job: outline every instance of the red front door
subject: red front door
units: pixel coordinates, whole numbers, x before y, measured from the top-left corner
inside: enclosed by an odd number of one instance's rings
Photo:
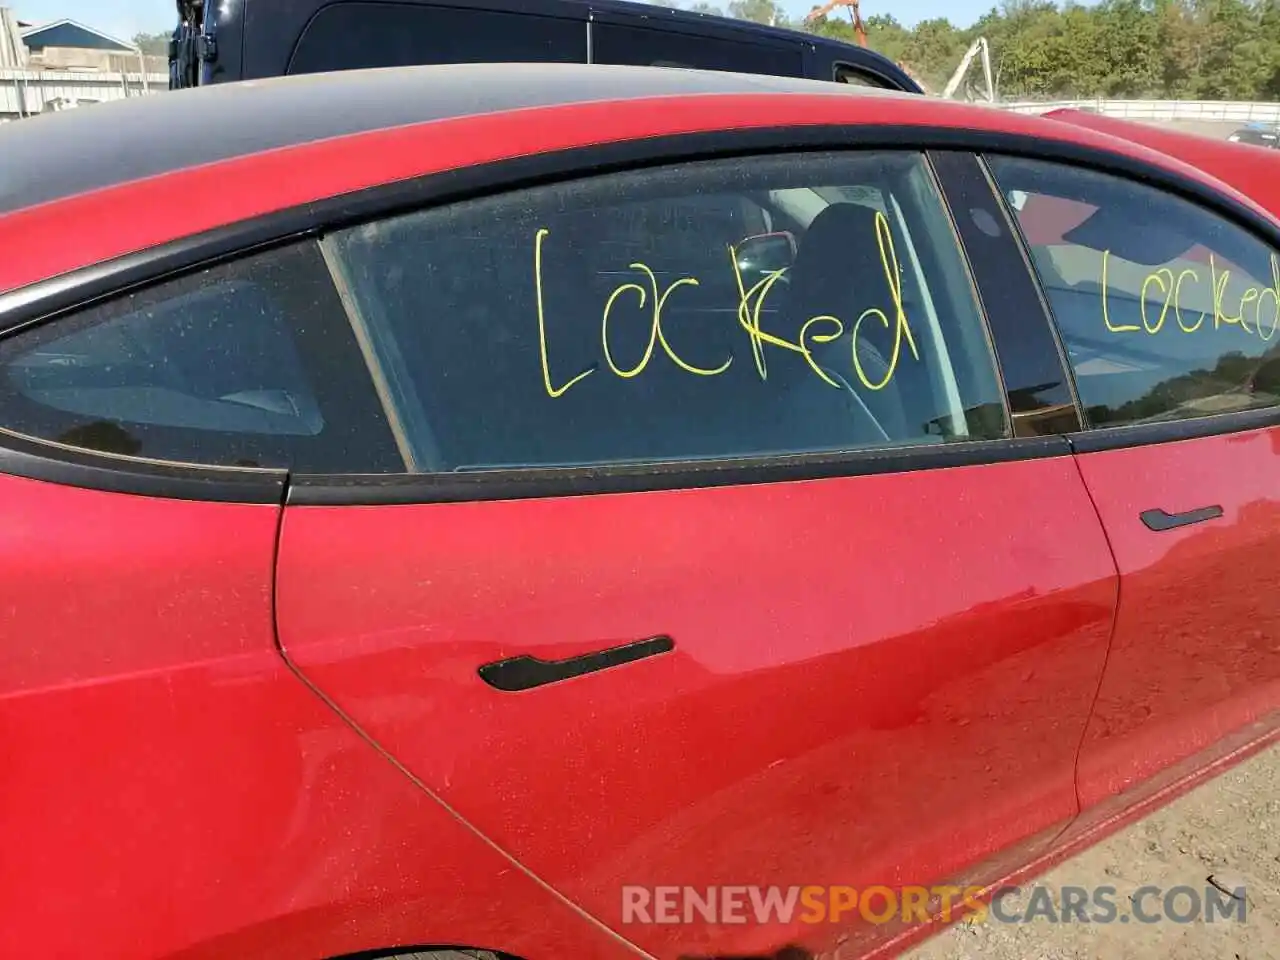
[[[1110,800],[1097,814],[1114,810],[1118,802],[1131,803],[1241,746],[1275,726],[1280,698],[1280,604],[1256,579],[1280,550],[1280,427],[1221,436],[1081,455],[1080,466],[1105,524],[1121,570],[1122,584],[1114,644],[1081,758],[1081,800],[1087,807]]]
[[[993,165],[1002,187],[1026,196],[1019,216],[1073,366],[1089,430],[1074,440],[1080,470],[1107,533],[1122,579],[1113,646],[1079,761],[1080,801],[1090,811],[1075,827],[1084,831],[1267,735],[1280,723],[1280,602],[1258,579],[1280,549],[1280,428],[1275,427],[1280,387],[1280,253],[1225,217],[1146,183],[1050,163],[1001,159]]]

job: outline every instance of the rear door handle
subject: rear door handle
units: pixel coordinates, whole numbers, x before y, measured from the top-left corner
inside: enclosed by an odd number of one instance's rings
[[[478,669],[481,679],[492,687],[505,692],[518,692],[584,675],[668,652],[674,648],[674,642],[669,636],[658,636],[558,661],[549,661],[525,654],[482,665]]]
[[[1156,532],[1160,532],[1221,517],[1224,511],[1220,505],[1210,505],[1188,511],[1183,513],[1171,514],[1161,509],[1151,509],[1140,513],[1140,519],[1149,529]]]

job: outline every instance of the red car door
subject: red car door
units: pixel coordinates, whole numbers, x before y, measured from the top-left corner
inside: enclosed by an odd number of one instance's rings
[[[1080,800],[1093,811],[1078,824],[1083,830],[1275,732],[1280,704],[1280,601],[1257,579],[1280,550],[1280,339],[1280,270],[1274,230],[1232,222],[1230,216],[1166,192],[1158,182],[1141,183],[1109,173],[1001,157],[992,161],[999,184],[1022,207],[1018,216],[1069,354],[1090,431],[1073,439],[1081,471],[1107,532],[1122,578],[1114,644],[1080,759]]]
[[[767,156],[683,164],[587,177],[440,205],[342,231],[324,241],[413,474],[391,478],[294,477],[280,537],[276,605],[281,646],[298,671],[420,783],[531,872],[655,956],[744,954],[886,932],[884,901],[849,900],[866,887],[990,879],[1034,854],[1077,813],[1072,766],[1105,658],[1115,599],[1115,572],[1100,526],[1064,440],[1013,434],[982,311],[949,214],[922,155],[907,151]],[[823,887],[798,903],[800,885]]]

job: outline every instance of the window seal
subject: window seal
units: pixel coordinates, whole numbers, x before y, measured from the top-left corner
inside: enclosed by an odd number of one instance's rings
[[[1128,424],[1090,429],[1064,435],[1069,441],[1074,453],[1082,454],[1203,438],[1280,427],[1280,404],[1272,407],[1150,423]]]
[[[845,452],[750,458],[516,470],[479,471],[470,473],[336,475],[292,474],[285,505],[381,505],[467,502],[664,491],[833,479],[1069,456],[1072,448],[1063,436],[1049,436],[945,443],[887,448],[866,448]]]
[[[172,462],[80,449],[0,429],[0,474],[106,492],[192,501],[274,505],[284,505],[289,476],[288,471],[268,468],[222,467]]]

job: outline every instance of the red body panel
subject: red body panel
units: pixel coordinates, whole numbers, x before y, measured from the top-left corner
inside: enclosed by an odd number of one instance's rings
[[[1257,578],[1277,549],[1276,431],[1083,456],[1081,467],[1125,576],[1116,615],[1116,569],[1075,462],[1066,458],[813,482],[535,501],[359,508],[243,506],[128,497],[1,477],[0,743],[4,743],[0,955],[301,960],[366,949],[461,943],[537,959],[635,956],[607,927],[665,958],[679,949],[764,950],[788,941],[829,944],[839,929],[620,925],[621,884],[982,883],[1063,848],[1053,838],[1077,814],[1075,753],[1083,736],[1079,791],[1090,810],[1073,837],[1244,740],[1274,731],[1279,631]],[[0,292],[227,223],[379,183],[511,156],[619,139],[745,126],[833,123],[937,124],[1025,132],[1118,150],[1220,186],[1191,167],[1101,132],[932,100],[833,94],[670,98],[519,111],[339,138],[169,174],[0,217]],[[673,654],[523,694],[500,694],[478,680],[477,665],[521,651],[551,658],[666,631],[677,640]],[[1142,508],[1180,509],[1221,502],[1224,520],[1157,536],[1136,523]],[[289,656],[335,702],[327,705],[278,655],[273,614]],[[1276,211],[1272,198],[1225,166],[1204,163]]]
[[[1073,126],[1124,139],[1158,151],[1187,163],[1228,184],[1266,209],[1274,216],[1280,216],[1280,151],[1267,148],[1173,130],[1155,125],[1123,120],[1077,110],[1048,111],[1044,116]]]
[[[1095,712],[1080,757],[1080,794],[1084,806],[1098,805],[1092,816],[1106,816],[1162,787],[1192,766],[1202,766],[1237,744],[1236,733],[1257,736],[1248,726],[1267,717],[1280,703],[1280,609],[1263,575],[1280,551],[1280,427],[1252,432],[1081,455],[1079,465],[1107,530],[1121,573],[1120,602],[1113,645]],[[1178,513],[1209,505],[1222,506],[1224,517],[1183,528],[1154,533],[1143,525],[1138,514],[1154,507]]]
[[[306,960],[379,947],[432,943],[479,943],[529,956],[624,957],[635,954],[578,915],[475,835],[380,756],[285,666],[275,645],[270,597],[279,508],[160,500],[65,488],[0,476],[0,616],[0,735],[3,757],[0,956],[99,957],[105,960],[176,957],[186,960]]]
[[[279,563],[278,617],[285,653],[353,720],[479,830],[580,905],[655,955],[776,949],[787,941],[823,946],[839,927],[620,925],[623,885],[930,883],[983,867],[989,878],[1043,848],[1044,832],[1065,825],[1076,812],[1073,761],[1099,678],[1112,622],[1116,576],[1100,527],[1070,458],[812,482],[544,500],[365,508],[287,507]],[[671,654],[522,693],[498,693],[476,675],[481,664],[524,653],[552,659],[665,633],[677,642]]]

